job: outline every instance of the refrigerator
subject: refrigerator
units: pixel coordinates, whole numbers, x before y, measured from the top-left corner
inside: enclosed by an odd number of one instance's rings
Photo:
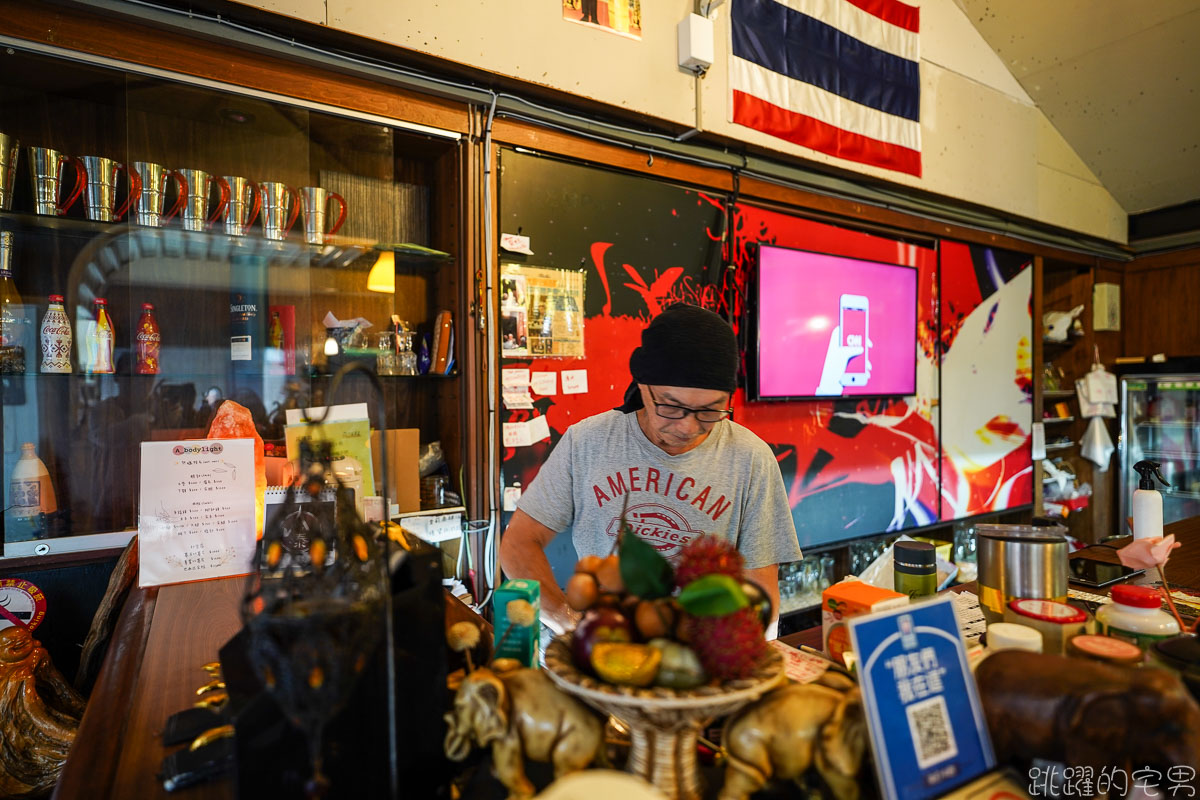
[[[1120,521],[1131,516],[1132,493],[1138,488],[1139,477],[1131,467],[1141,460],[1157,461],[1161,466],[1161,474],[1171,486],[1155,486],[1163,495],[1164,525],[1200,514],[1200,357],[1173,358],[1161,363],[1119,365],[1114,371],[1119,379],[1119,399],[1120,431],[1118,444],[1119,468],[1117,479]],[[1119,529],[1127,534],[1128,527],[1122,523]]]

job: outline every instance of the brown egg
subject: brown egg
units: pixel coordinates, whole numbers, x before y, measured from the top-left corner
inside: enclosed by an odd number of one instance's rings
[[[592,574],[580,572],[573,575],[566,583],[566,595],[568,606],[577,611],[584,611],[595,605],[599,594],[599,590],[596,579]]]
[[[582,572],[594,575],[604,560],[603,557],[595,555],[588,555],[579,559],[575,567],[575,572]]]
[[[646,640],[661,637],[669,637],[673,631],[675,616],[673,609],[668,602],[649,600],[643,600],[637,607],[634,616],[636,627],[641,637]]]
[[[623,593],[625,588],[620,572],[618,556],[614,554],[604,559],[600,566],[596,570],[595,574],[601,589],[606,592]]]

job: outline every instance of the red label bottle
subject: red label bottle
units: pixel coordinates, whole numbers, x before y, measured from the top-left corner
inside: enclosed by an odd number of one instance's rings
[[[136,360],[135,373],[140,374],[159,374],[159,355],[161,343],[160,332],[154,314],[154,306],[150,303],[143,303],[141,315],[136,329]]]

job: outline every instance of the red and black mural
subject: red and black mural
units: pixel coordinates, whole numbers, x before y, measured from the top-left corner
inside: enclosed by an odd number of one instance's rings
[[[502,411],[503,421],[522,421],[535,414],[547,417],[552,437],[531,447],[505,448],[501,456],[504,486],[528,485],[563,431],[574,421],[617,406],[629,381],[628,358],[647,322],[667,305],[683,301],[702,305],[725,315],[744,338],[745,307],[758,244],[766,243],[915,267],[919,275],[917,394],[907,398],[748,403],[741,389],[734,398],[735,419],[771,444],[785,479],[801,546],[810,546],[1014,507],[1031,502],[1029,335],[1029,258],[1020,254],[943,242],[939,250],[756,207],[654,180],[505,150],[501,156],[500,207],[501,231],[529,235],[534,256],[501,256],[531,266],[586,270],[584,359],[504,359],[502,365],[543,371],[588,370],[588,393],[534,398],[535,411]]]

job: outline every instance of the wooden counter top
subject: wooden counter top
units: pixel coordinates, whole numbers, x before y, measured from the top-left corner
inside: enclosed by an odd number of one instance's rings
[[[157,776],[163,756],[179,748],[164,748],[160,734],[169,715],[192,706],[196,699],[195,690],[209,680],[201,665],[216,660],[219,648],[241,628],[238,607],[246,579],[240,577],[147,589],[131,588],[65,768],[52,797],[56,800],[147,799],[170,797]],[[194,800],[225,799],[233,794],[227,780],[195,786],[173,796]]]

